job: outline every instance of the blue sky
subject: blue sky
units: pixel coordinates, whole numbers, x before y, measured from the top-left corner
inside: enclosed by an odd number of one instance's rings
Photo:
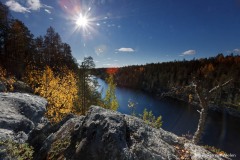
[[[84,56],[92,56],[95,61],[97,67],[114,67],[130,65],[169,61],[215,56],[219,53],[229,54],[230,53],[240,54],[240,0],[0,0],[0,1],[8,6],[13,16],[14,17],[24,22],[25,24],[35,36],[41,35],[45,35],[47,27],[52,26],[61,35],[62,41],[71,45],[73,55],[80,63]],[[81,15],[87,19],[87,25],[83,26],[76,23]]]

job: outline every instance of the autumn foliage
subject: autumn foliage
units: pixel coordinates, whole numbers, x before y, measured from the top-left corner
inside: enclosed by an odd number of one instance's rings
[[[15,82],[15,78],[13,76],[9,76],[7,73],[7,72],[4,68],[0,66],[0,83],[4,84],[6,86],[5,91],[13,91],[14,87],[13,89],[13,83]]]
[[[107,68],[107,72],[109,75],[116,74],[118,72],[118,68]]]
[[[46,66],[44,70],[42,71],[29,66],[27,69],[25,77],[25,81],[34,89],[35,93],[40,95],[48,100],[48,105],[46,115],[49,120],[53,122],[58,122],[65,116],[73,111],[73,105],[78,93],[77,84],[77,80],[75,75],[72,71],[65,67],[61,68],[59,73],[54,73],[54,72],[50,67]]]

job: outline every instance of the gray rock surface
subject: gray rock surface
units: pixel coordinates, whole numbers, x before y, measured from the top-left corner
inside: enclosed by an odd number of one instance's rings
[[[95,106],[91,106],[86,116],[81,116],[69,115],[60,122],[56,124],[42,123],[47,103],[45,99],[34,95],[19,93],[0,93],[0,140],[11,139],[20,143],[28,143],[34,147],[34,160],[55,159],[78,160],[82,159],[87,160],[173,160],[181,159],[178,150],[176,146],[180,146],[189,152],[190,158],[196,160],[200,159],[202,160],[206,159],[219,160],[222,158],[212,154],[201,147],[193,144],[186,140],[162,129],[157,129],[150,127],[140,119],[132,116],[126,115],[99,107]],[[6,158],[6,153],[0,153],[0,159],[4,159],[4,155]],[[205,157],[200,155],[207,155]]]
[[[0,92],[5,92],[7,89],[6,85],[2,82],[0,80]]]
[[[90,160],[166,160],[171,160],[180,159],[175,147],[176,145],[184,147],[185,140],[173,134],[162,129],[157,129],[150,127],[140,119],[135,117],[104,109],[96,106],[92,106],[86,116],[82,116],[78,117],[74,116],[66,121],[59,126],[57,132],[55,127],[55,131],[50,127],[42,129],[45,131],[38,130],[39,136],[44,132],[48,132],[48,136],[42,143],[38,145],[37,151],[34,159],[38,160],[42,160],[50,157],[54,159],[81,160],[79,159]],[[213,156],[210,158],[218,160],[222,158],[218,157],[216,159],[213,155],[201,147],[195,145],[188,142],[189,145],[186,145],[185,148],[188,148],[191,156],[196,159],[195,153],[201,154],[205,154],[207,153]],[[42,136],[38,137],[38,133],[29,137],[34,137],[34,141],[30,141],[30,143],[35,142],[39,142],[38,138],[42,140]],[[51,129],[52,133],[47,131]]]
[[[21,81],[17,81],[13,83],[13,85],[14,91],[13,89],[14,92],[29,93],[33,93],[34,92],[30,86],[25,83]]]
[[[184,146],[190,153],[191,155],[191,159],[194,160],[207,160],[205,159],[214,160],[219,160],[223,159],[221,157],[206,150],[199,146],[189,143],[185,143]]]
[[[2,138],[8,136],[17,134],[19,132],[23,132],[27,134],[37,126],[41,121],[46,110],[47,101],[45,99],[38,96],[26,94],[16,93],[0,93],[0,137]]]

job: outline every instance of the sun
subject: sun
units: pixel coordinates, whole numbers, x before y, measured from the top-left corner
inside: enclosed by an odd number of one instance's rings
[[[89,22],[89,20],[87,16],[83,16],[81,13],[80,15],[77,19],[76,21],[76,25],[79,27],[86,28],[88,26]]]
[[[85,36],[89,36],[90,35],[94,32],[95,32],[95,28],[93,27],[95,27],[96,19],[95,17],[91,17],[91,13],[88,11],[89,12],[85,12],[79,13],[77,14],[72,17],[72,21],[74,25],[73,33],[74,32],[78,32]]]

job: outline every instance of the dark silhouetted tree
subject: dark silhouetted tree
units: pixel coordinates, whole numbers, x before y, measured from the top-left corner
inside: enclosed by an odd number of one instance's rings
[[[81,104],[82,112],[84,115],[86,111],[90,104],[91,97],[94,91],[92,90],[90,85],[94,85],[94,84],[90,76],[91,72],[91,68],[92,70],[95,66],[95,64],[92,57],[90,56],[88,57],[84,57],[84,59],[80,66],[79,79],[80,79],[79,88],[80,88],[81,100],[80,98]]]

